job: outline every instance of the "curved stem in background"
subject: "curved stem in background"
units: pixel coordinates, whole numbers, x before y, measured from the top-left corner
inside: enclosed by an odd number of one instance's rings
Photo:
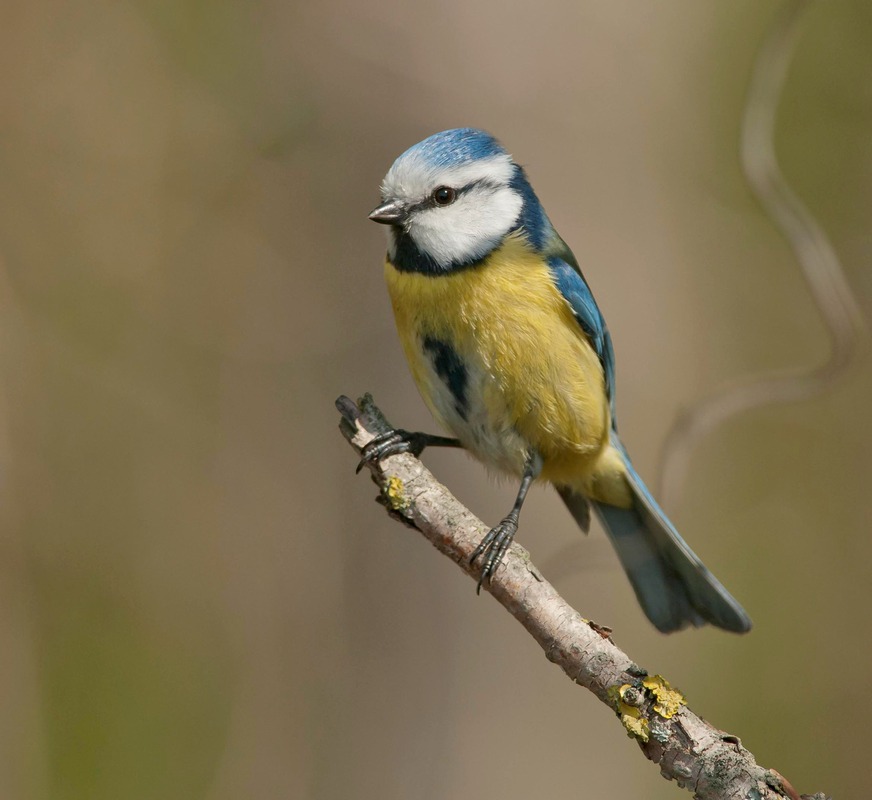
[[[777,107],[794,50],[803,13],[812,5],[812,0],[789,0],[772,23],[758,53],[746,100],[741,133],[741,160],[746,179],[765,211],[779,229],[794,252],[830,335],[831,351],[829,359],[822,365],[774,372],[746,379],[725,387],[680,415],[667,436],[661,456],[661,497],[666,508],[674,509],[679,505],[692,453],[700,440],[733,416],[765,405],[806,400],[822,393],[841,375],[852,361],[864,322],[837,255],[820,225],[791,190],[779,168],[775,153],[774,132]]]

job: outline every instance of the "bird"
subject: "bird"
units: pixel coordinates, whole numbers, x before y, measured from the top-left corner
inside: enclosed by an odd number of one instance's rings
[[[615,357],[609,330],[575,256],[552,225],[524,170],[493,135],[473,127],[441,131],[412,146],[395,160],[381,183],[381,201],[368,218],[387,227],[387,252],[384,273],[401,343],[415,382],[432,415],[452,437],[395,429],[374,439],[362,450],[360,466],[399,452],[421,453],[427,446],[462,447],[491,470],[521,480],[510,512],[484,536],[469,560],[482,562],[477,591],[494,576],[518,530],[521,509],[533,481],[551,483],[584,533],[589,530],[592,508],[608,534],[644,613],[657,629],[665,633],[707,624],[740,634],[751,629],[751,618],[684,541],[635,470],[618,433],[615,405]]]

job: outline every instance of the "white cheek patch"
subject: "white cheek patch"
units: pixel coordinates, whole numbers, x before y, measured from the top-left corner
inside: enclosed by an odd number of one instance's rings
[[[441,268],[448,269],[454,264],[472,261],[482,258],[498,246],[503,236],[515,225],[524,201],[509,185],[517,169],[508,154],[503,153],[450,166],[433,164],[424,153],[413,149],[399,158],[390,169],[382,184],[382,200],[394,200],[416,209],[405,224],[406,233],[410,236],[419,250],[426,254]],[[461,191],[458,197],[450,206],[425,206],[434,189],[445,186]],[[396,256],[396,231],[388,230],[388,251],[390,259]]]
[[[449,206],[427,208],[416,213],[410,221],[408,232],[419,249],[431,256],[439,266],[448,269],[453,263],[473,261],[484,257],[495,248],[514,225],[522,209],[523,201],[519,194],[505,185],[497,187],[483,185],[475,186],[459,195],[457,200]]]

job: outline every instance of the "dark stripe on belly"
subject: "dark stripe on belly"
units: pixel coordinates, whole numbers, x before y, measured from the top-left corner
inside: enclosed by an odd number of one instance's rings
[[[468,407],[467,391],[468,377],[466,368],[456,352],[451,346],[440,340],[430,337],[425,337],[422,342],[423,349],[430,359],[434,369],[452,394],[456,411],[465,420],[467,419]]]

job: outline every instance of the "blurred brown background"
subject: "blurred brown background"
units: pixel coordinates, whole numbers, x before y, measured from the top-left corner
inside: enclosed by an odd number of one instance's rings
[[[512,620],[422,540],[388,519],[336,430],[335,395],[370,390],[396,424],[431,430],[400,353],[381,275],[385,233],[367,221],[381,177],[397,153],[432,132],[461,124],[489,128],[526,166],[553,220],[584,266],[616,339],[621,429],[641,472],[654,484],[659,447],[676,413],[727,380],[756,370],[820,362],[827,354],[826,334],[791,253],[746,189],[736,156],[741,107],[756,46],[779,3],[759,0],[550,1],[512,8],[495,0],[432,3],[87,1],[6,4],[0,29],[0,283],[2,530],[0,541],[0,798],[143,799],[556,797],[680,797],[640,756],[607,710],[568,682]],[[871,371],[865,358],[824,399],[737,417],[696,450],[685,502],[674,514],[687,538],[751,613],[757,627],[743,639],[707,629],[662,637],[646,623],[601,531],[583,539],[552,491],[535,492],[519,539],[572,603],[603,624],[640,663],[675,682],[699,711],[805,790],[862,798],[872,790],[863,737],[872,702],[865,678],[872,654]],[[779,118],[778,149],[786,174],[832,237],[867,319],[872,310],[872,8],[866,0],[830,0],[808,13]],[[486,521],[500,518],[514,494],[461,454],[433,452],[425,460]]]

